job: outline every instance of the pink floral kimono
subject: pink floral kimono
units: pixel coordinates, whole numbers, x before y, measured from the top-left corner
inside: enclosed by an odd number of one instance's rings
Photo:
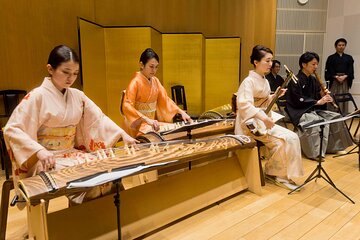
[[[110,119],[102,113],[101,109],[85,95],[82,91],[72,88],[68,88],[63,95],[51,82],[50,78],[46,77],[41,86],[28,93],[14,111],[11,116],[4,129],[4,135],[9,154],[12,160],[13,170],[13,177],[15,181],[20,178],[30,177],[37,174],[37,164],[40,164],[36,157],[36,153],[42,149],[47,149],[55,155],[56,163],[55,170],[81,163],[94,156],[85,152],[113,146],[120,138],[123,130]]]

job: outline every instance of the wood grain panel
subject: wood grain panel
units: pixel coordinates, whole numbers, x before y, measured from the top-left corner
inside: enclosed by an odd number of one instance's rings
[[[203,86],[204,78],[204,61],[205,53],[204,55],[205,44],[203,34],[163,34],[163,83],[169,94],[170,94],[170,87],[179,84],[185,86],[186,97],[188,112],[191,114],[201,114],[204,110],[204,84]]]
[[[205,111],[222,105],[231,103],[231,98],[233,93],[236,92],[239,85],[240,57],[240,38],[216,38],[212,39],[206,39],[205,77]]]
[[[95,1],[96,9],[97,22],[101,24],[106,25],[139,26],[149,25],[157,29],[162,32],[169,32],[173,33],[178,32],[202,32],[213,35],[217,35],[220,27],[219,24],[219,13],[221,1],[217,0],[189,0],[183,1],[173,0],[143,1],[124,0],[120,1],[116,0],[107,0],[106,2],[97,0]]]
[[[186,215],[223,199],[234,194],[246,189],[248,185],[237,159],[235,156],[225,159],[215,160],[210,164],[177,174],[161,178],[157,181],[121,192],[120,197],[120,210],[122,238],[126,240],[135,238],[144,239],[141,235],[163,226]],[[114,199],[113,195],[109,195],[74,207],[51,213],[46,216],[48,229],[49,239],[117,239],[116,220],[116,209],[113,203]],[[36,214],[36,206],[31,208],[31,215]],[[256,155],[244,154],[244,156],[252,157],[256,157]],[[156,239],[168,239],[164,235]],[[34,217],[33,223],[37,226],[41,225],[36,222]],[[42,235],[39,230],[36,235]],[[101,224],[99,224],[99,219],[101,219]]]
[[[141,164],[148,165],[176,160],[173,164],[179,164],[183,162],[193,161],[198,159],[211,158],[215,156],[227,156],[229,152],[239,149],[251,147],[254,145],[250,143],[243,143],[242,140],[231,136],[225,136],[221,137],[214,137],[210,139],[194,141],[183,141],[170,144],[166,142],[157,144],[157,150],[154,150],[152,145],[140,145],[131,153],[127,147],[110,150],[114,152],[104,159],[95,159],[81,164],[51,172],[46,174],[49,181],[45,182],[43,178],[39,175],[19,180],[20,185],[25,197],[32,203],[39,203],[40,199],[52,199],[64,195],[84,191],[81,188],[67,189],[67,183],[74,180],[85,177],[93,176],[98,173],[109,172],[123,167]],[[51,189],[56,190],[56,192],[50,192]],[[144,170],[149,172],[149,169]]]
[[[0,85],[0,89],[21,89],[30,90],[35,87],[40,85],[44,77],[47,76],[46,65],[49,53],[56,45],[65,44],[78,51],[77,22],[77,15],[92,20],[94,19],[94,0],[84,0],[74,1],[70,0],[56,1],[50,1],[44,0],[32,1],[20,0],[18,1],[1,1],[0,14],[0,72],[1,78]],[[73,87],[80,87],[80,81],[76,81]]]
[[[274,50],[275,44],[276,6],[276,0],[243,1],[231,0],[221,0],[220,18],[220,26],[223,26],[219,30],[222,36],[239,36],[241,39],[241,72],[240,81],[248,75],[249,70],[254,67],[250,64],[250,57],[252,48],[258,44],[266,45]]]
[[[276,0],[259,0],[255,1],[239,0],[159,0],[155,2],[151,1],[117,0],[81,0],[77,1],[63,0],[60,5],[57,1],[48,1],[44,0],[32,1],[20,0],[15,2],[7,1],[2,1],[0,11],[0,50],[1,54],[0,71],[1,76],[0,89],[17,88],[29,90],[40,84],[43,77],[47,74],[45,66],[49,52],[55,45],[66,44],[78,51],[77,26],[76,20],[78,16],[104,25],[125,26],[152,26],[162,32],[172,33],[181,32],[201,32],[207,37],[239,36],[242,40],[241,63],[241,80],[246,76],[252,67],[248,61],[251,49],[254,45],[260,43],[274,48],[275,30]],[[79,80],[73,86],[81,88]]]
[[[352,204],[348,201],[338,192],[322,179],[307,185],[299,193],[288,195],[288,190],[268,183],[263,187],[261,196],[246,191],[226,201],[221,202],[211,208],[190,217],[149,236],[145,239],[236,239],[299,239],[303,238],[340,240],[347,239],[357,239],[360,234],[360,228],[356,228],[360,223],[360,177],[358,168],[359,164],[357,153],[340,158],[333,158],[333,155],[327,155],[323,164],[325,169],[338,188],[350,196],[358,204]],[[50,201],[49,212],[57,212],[48,217],[48,223],[54,224],[51,229],[52,233],[72,231],[76,234],[80,234],[83,230],[86,234],[91,225],[84,222],[93,219],[102,219],[102,221],[112,221],[115,227],[115,208],[113,202],[113,195],[109,196],[74,207],[66,209],[68,219],[58,218],[62,211],[57,211],[67,207],[68,203],[65,197]],[[6,239],[21,239],[28,231],[26,224],[26,211],[20,211],[16,208],[9,208],[9,214]],[[128,226],[137,227],[152,226],[161,219],[175,216],[166,211],[162,211],[154,218],[145,218],[149,225],[140,221],[136,224],[129,225],[124,228],[124,239],[134,237],[125,233]],[[316,162],[303,158],[305,173],[303,177],[295,179],[298,184],[303,183],[316,166]],[[154,204],[160,204],[159,200],[166,198],[173,185],[169,181],[163,188],[158,190],[161,195],[152,194],[155,198]],[[179,187],[185,187],[192,186],[192,181],[204,181],[204,187],[207,183],[207,179],[196,178],[184,181],[184,175],[178,174]],[[151,208],[153,203],[148,201],[147,195],[141,195],[146,184],[132,190],[139,192],[139,204],[147,204]],[[96,239],[117,239],[116,230],[113,226],[114,231]],[[133,208],[127,207],[126,202],[121,201],[122,211],[136,212]],[[99,224],[95,221],[95,229],[104,228],[106,224]],[[94,217],[83,217],[89,212],[95,212]],[[258,165],[256,148],[254,148],[254,160]],[[224,169],[223,165],[219,167],[223,171],[232,171],[233,167]],[[108,210],[104,217],[99,218],[99,212],[103,213]],[[252,158],[241,156],[246,161]],[[209,199],[208,196],[202,195],[203,199]],[[234,238],[229,237],[231,230]],[[15,195],[12,191],[10,199]],[[316,233],[321,234],[315,238]],[[97,205],[88,206],[93,203]],[[129,194],[129,199],[133,201]],[[4,178],[0,181],[1,185]],[[123,201],[124,194],[121,196]]]

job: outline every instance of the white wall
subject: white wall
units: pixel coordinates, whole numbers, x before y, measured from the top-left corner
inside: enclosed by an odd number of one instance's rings
[[[354,69],[355,77],[353,85],[350,91],[353,95],[356,101],[358,106],[360,106],[360,78],[359,80],[360,72],[360,25],[360,0],[329,0],[328,7],[328,11],[326,25],[326,31],[324,41],[324,54],[325,58],[321,65],[324,66],[327,56],[335,52],[334,44],[335,40],[339,38],[344,37],[348,42],[345,52],[353,56],[355,62],[354,65]],[[315,0],[308,0],[311,1],[317,1]]]
[[[308,4],[302,5],[298,4],[297,0],[277,0],[276,38],[275,54],[275,58],[279,60],[282,64],[286,64],[295,74],[299,71],[298,61],[301,54],[307,51],[313,51],[319,54],[321,61],[323,60],[324,38],[326,31],[326,25],[328,4],[328,0],[309,0]],[[321,64],[318,73],[322,76],[323,74]],[[286,75],[283,68],[280,74],[285,77]]]

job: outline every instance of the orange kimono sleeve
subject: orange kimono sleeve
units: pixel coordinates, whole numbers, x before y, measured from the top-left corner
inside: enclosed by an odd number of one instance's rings
[[[115,123],[108,117],[104,114],[98,106],[83,93],[81,92],[82,99],[83,103],[83,114],[81,119],[77,126],[76,137],[76,147],[84,146],[87,151],[94,151],[98,149],[112,147],[121,137],[123,130]]]
[[[139,87],[136,78],[134,78],[130,83],[127,89],[126,90],[125,96],[123,104],[123,111],[126,119],[125,124],[128,132],[131,129],[139,129],[140,125],[141,125],[142,121],[143,114],[136,109],[135,106],[136,99]],[[149,94],[147,93],[146,93],[142,91],[142,94]]]
[[[159,92],[157,102],[156,116],[158,121],[163,122],[172,122],[173,117],[178,113],[179,108],[175,103],[175,102],[171,100],[168,96],[166,91],[164,87],[163,87],[158,79],[156,79],[157,81]]]

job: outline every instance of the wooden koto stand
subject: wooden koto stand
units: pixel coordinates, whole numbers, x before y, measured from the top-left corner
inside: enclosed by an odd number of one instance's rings
[[[115,150],[115,156],[90,162],[50,173],[52,184],[47,183],[39,176],[23,179],[19,183],[23,194],[27,201],[29,228],[29,237],[39,239],[91,239],[99,237],[113,237],[117,235],[116,212],[113,201],[113,194],[103,197],[72,207],[50,213],[46,213],[45,200],[85,190],[80,188],[68,189],[66,183],[84,177],[88,177],[103,171],[110,171],[131,165],[142,164],[146,165],[177,160],[170,164],[182,164],[190,161],[194,162],[193,169],[163,176],[156,181],[125,190],[120,193],[120,214],[122,226],[122,239],[134,239],[179,219],[198,210],[246,189],[261,195],[261,188],[257,155],[257,150],[254,143],[243,144],[237,139],[231,136],[224,136],[211,139],[192,141],[179,141],[159,143],[155,148],[151,144],[139,146],[135,151],[123,148]]]

